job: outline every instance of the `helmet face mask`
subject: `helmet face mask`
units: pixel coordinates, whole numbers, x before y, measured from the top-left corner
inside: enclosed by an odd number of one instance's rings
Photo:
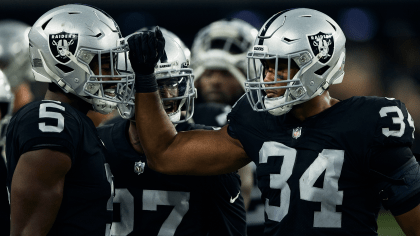
[[[193,81],[192,69],[187,68],[183,68],[175,71],[166,71],[155,72],[157,80],[159,92],[161,98],[162,104],[169,117],[174,124],[182,123],[188,120],[192,117],[194,109],[194,99],[196,94],[194,86]]]
[[[282,115],[291,110],[292,106],[302,103],[322,94],[331,84],[340,83],[344,75],[345,53],[345,37],[339,26],[328,16],[320,12],[309,9],[295,9],[287,11],[280,12],[269,19],[259,32],[252,49],[247,55],[248,59],[248,76],[245,90],[249,101],[255,111],[268,111],[274,115]],[[255,66],[259,60],[275,60],[275,76],[278,72],[277,64],[280,59],[285,59],[288,63],[288,76],[281,80],[264,81],[264,67]],[[266,96],[266,89],[285,89],[284,97],[271,98]],[[293,78],[290,75],[290,69],[293,62],[300,68]],[[273,84],[278,84],[278,87],[269,87]],[[255,73],[256,77],[250,76]]]
[[[128,46],[122,38],[118,27],[113,19],[100,10],[88,6],[71,4],[52,9],[39,18],[30,31],[29,38],[30,52],[33,72],[37,81],[46,82],[54,82],[65,92],[74,94],[85,101],[92,104],[95,111],[106,114],[116,108],[116,104],[127,102],[127,91],[132,89],[134,82],[134,73],[127,71],[127,59]],[[96,75],[91,67],[91,63],[93,59],[98,60],[98,69]],[[115,91],[107,90],[111,79],[114,84]],[[103,68],[105,63],[101,61],[103,57],[110,59],[106,62],[110,65]]]

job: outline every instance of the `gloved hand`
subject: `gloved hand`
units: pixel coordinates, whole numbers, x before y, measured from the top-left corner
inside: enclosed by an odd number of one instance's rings
[[[154,73],[154,69],[157,63],[162,55],[164,50],[165,42],[163,35],[158,26],[156,26],[155,31],[144,31],[134,34],[126,40],[130,49],[129,54],[129,58],[133,69],[136,74],[143,75],[148,75]]]
[[[135,87],[136,93],[146,93],[153,92],[157,91],[157,83],[154,74],[154,69],[161,56],[163,55],[165,45],[165,41],[163,35],[158,26],[157,26],[154,31],[145,31],[133,34],[126,40],[130,48],[129,55],[130,62],[134,72],[135,72]]]

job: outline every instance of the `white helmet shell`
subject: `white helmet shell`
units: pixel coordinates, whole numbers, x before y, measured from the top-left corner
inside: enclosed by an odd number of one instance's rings
[[[250,103],[254,110],[259,111],[269,111],[274,115],[281,115],[288,112],[292,106],[309,100],[321,94],[332,84],[341,83],[344,75],[345,55],[345,37],[342,30],[335,21],[323,13],[311,9],[301,8],[280,12],[271,17],[263,26],[259,32],[252,49],[247,56],[249,59],[249,71],[258,70],[256,78],[249,72],[245,86],[247,95]],[[256,60],[263,59],[275,59],[277,64],[279,59],[288,59],[289,71],[292,60],[297,64],[300,69],[293,79],[289,77],[285,80],[276,80],[272,82],[264,82],[263,68],[257,69],[253,66]],[[282,98],[270,99],[265,96],[266,85],[281,83],[282,85],[274,88],[286,88],[286,92]],[[277,66],[275,73],[277,75]]]
[[[115,92],[116,96],[107,96],[103,90],[103,81],[112,78],[121,78],[112,83],[132,83],[134,79],[133,73],[121,73],[118,69],[118,55],[125,53],[128,49],[114,20],[104,12],[95,8],[83,5],[69,4],[52,9],[39,18],[35,23],[29,33],[29,39],[30,53],[33,71],[36,80],[43,82],[54,82],[67,93],[72,93],[92,104],[95,110],[104,114],[111,112],[121,100],[123,91],[118,91],[119,85]],[[109,54],[110,59],[111,75],[102,75],[101,55]],[[95,75],[89,65],[93,58],[97,58],[99,66],[99,75]]]

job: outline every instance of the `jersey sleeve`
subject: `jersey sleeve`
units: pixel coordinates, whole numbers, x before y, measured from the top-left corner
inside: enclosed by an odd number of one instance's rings
[[[390,210],[395,215],[400,215],[412,209],[420,203],[419,197],[420,189],[420,174],[418,164],[414,161],[414,156],[410,149],[414,139],[414,122],[404,103],[398,100],[387,98],[377,98],[377,106],[372,106],[372,112],[375,112],[371,116],[376,116],[376,126],[374,130],[374,135],[370,147],[370,156],[369,160],[370,170],[377,176],[383,176],[379,182],[382,202],[385,208]],[[406,184],[402,185],[394,181],[397,179],[404,179]]]
[[[240,192],[241,181],[239,175],[236,173],[230,173],[228,174],[206,177],[206,182],[204,186],[205,195],[208,197],[207,202],[208,212],[210,212],[207,216],[211,218],[206,221],[211,223],[211,227],[209,227],[210,231],[208,235],[246,235],[246,213],[244,205],[244,201]]]
[[[81,129],[81,123],[74,111],[70,111],[71,108],[57,102],[50,101],[48,102],[42,102],[35,106],[31,106],[26,112],[21,112],[15,121],[15,130],[13,131],[14,141],[14,145],[18,145],[19,149],[18,157],[19,156],[31,150],[46,149],[47,148],[69,153],[73,163],[76,154],[76,150],[78,150],[78,144],[82,132]]]
[[[404,103],[398,100],[387,98],[377,98],[377,106],[376,104],[371,111],[375,113],[371,115],[376,118],[376,125],[372,144],[372,148],[378,147],[389,146],[406,146],[411,147],[414,140],[414,122]]]

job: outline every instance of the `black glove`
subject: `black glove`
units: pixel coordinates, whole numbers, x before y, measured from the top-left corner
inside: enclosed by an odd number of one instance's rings
[[[165,40],[158,26],[157,26],[154,31],[143,31],[132,35],[127,41],[130,49],[129,54],[129,58],[133,69],[135,73],[141,76],[144,75],[149,75],[154,73],[154,69],[156,65],[163,53],[165,44]]]
[[[134,34],[127,39],[128,44],[130,49],[129,54],[129,58],[133,69],[135,73],[135,85],[134,85],[136,93],[145,93],[154,92],[158,90],[158,86],[155,77],[154,73],[154,69],[156,65],[163,53],[165,44],[165,41],[161,31],[160,31],[159,27],[156,27],[154,32],[150,31],[145,31]]]

